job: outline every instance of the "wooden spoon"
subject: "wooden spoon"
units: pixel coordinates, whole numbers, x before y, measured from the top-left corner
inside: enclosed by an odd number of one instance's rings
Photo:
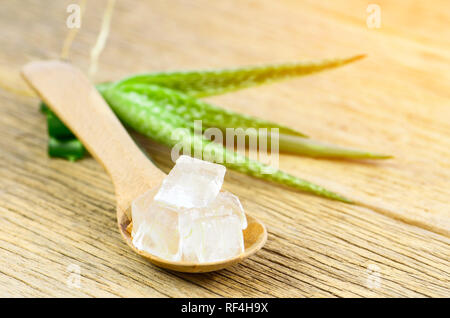
[[[27,64],[22,71],[24,78],[43,100],[71,130],[84,145],[95,159],[104,166],[112,179],[115,189],[117,205],[117,219],[120,232],[128,245],[137,253],[156,265],[168,269],[184,272],[206,272],[218,270],[230,266],[243,260],[262,248],[267,238],[266,226],[255,218],[247,215],[248,226],[244,233],[245,250],[243,254],[223,261],[207,263],[172,262],[136,249],[132,243],[132,239],[127,229],[131,219],[130,207],[133,200],[148,190],[159,185],[166,175],[152,164],[140,150],[96,89],[82,73],[70,64],[59,61],[41,61]]]

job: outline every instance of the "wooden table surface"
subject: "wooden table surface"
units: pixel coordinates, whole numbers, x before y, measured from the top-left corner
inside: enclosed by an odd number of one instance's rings
[[[38,111],[38,98],[19,95],[26,89],[18,74],[20,67],[30,60],[58,58],[68,30],[65,24],[68,1],[2,1],[0,13],[0,72],[3,88],[0,94],[0,296],[40,296],[247,297],[353,297],[396,296],[407,297],[450,296],[450,4],[448,0],[424,1],[377,1],[381,10],[381,29],[366,26],[368,1],[269,1],[133,1],[117,0],[110,33],[94,81],[113,80],[135,72],[224,67],[342,56],[367,53],[367,59],[337,70],[208,99],[218,105],[289,125],[320,140],[393,154],[395,159],[376,163],[313,159],[282,154],[279,167],[293,174],[317,182],[360,201],[364,206],[339,203],[315,197],[228,171],[224,187],[238,195],[247,211],[267,224],[269,235],[265,248],[246,261],[228,269],[208,274],[182,274],[156,268],[132,252],[122,240],[116,227],[114,196],[110,178],[91,157],[75,163],[48,158],[46,152],[47,136],[45,118]],[[90,51],[97,38],[106,1],[88,1],[80,30],[73,43],[69,59],[87,73]],[[139,140],[164,171],[170,170],[169,150],[138,136]],[[74,276],[79,268],[80,284],[74,284]]]

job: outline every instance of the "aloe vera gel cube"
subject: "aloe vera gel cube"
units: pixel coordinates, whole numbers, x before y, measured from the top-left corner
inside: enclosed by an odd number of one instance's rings
[[[224,166],[200,160],[183,155],[178,158],[175,165],[163,182],[160,189],[156,195],[155,200],[165,204],[181,208],[198,208],[205,207],[213,201],[221,189],[226,169]]]

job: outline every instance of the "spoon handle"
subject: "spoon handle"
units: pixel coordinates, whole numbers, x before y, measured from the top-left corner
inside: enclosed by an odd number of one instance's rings
[[[82,142],[94,158],[103,165],[110,175],[115,187],[118,206],[126,210],[133,199],[147,190],[158,184],[165,175],[150,162],[136,145],[120,122],[93,85],[89,81],[78,69],[67,63],[56,61],[46,61],[32,62],[24,66],[22,73],[27,82],[33,87],[42,99],[72,131]]]

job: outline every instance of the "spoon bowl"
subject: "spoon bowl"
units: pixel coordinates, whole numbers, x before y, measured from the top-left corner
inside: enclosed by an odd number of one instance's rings
[[[156,265],[160,267],[181,272],[196,273],[216,271],[233,265],[241,261],[255,253],[265,244],[267,237],[267,233],[264,224],[252,217],[246,214],[248,226],[243,232],[244,236],[244,253],[241,254],[226,260],[206,263],[196,263],[180,261],[178,262],[169,261],[135,248],[132,242],[132,238],[128,229],[130,222],[124,211],[121,211],[118,207],[117,212],[117,218],[121,235],[130,247],[134,251]]]
[[[248,225],[244,232],[244,253],[226,260],[208,263],[176,262],[166,260],[137,249],[133,245],[131,236],[127,229],[131,221],[131,202],[145,192],[159,185],[166,175],[149,161],[130,137],[125,129],[93,85],[89,81],[78,69],[67,63],[56,61],[47,61],[32,62],[24,66],[22,73],[25,79],[47,105],[79,139],[91,154],[108,172],[114,184],[117,207],[117,219],[120,233],[131,249],[159,267],[182,272],[207,272],[219,270],[237,263],[257,252],[265,243],[267,239],[267,232],[263,223],[253,217],[246,214]]]

